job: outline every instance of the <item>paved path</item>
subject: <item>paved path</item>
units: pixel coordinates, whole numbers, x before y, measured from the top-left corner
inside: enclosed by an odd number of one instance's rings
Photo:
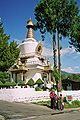
[[[77,114],[78,117],[79,117],[79,119],[76,119],[75,117],[72,117],[75,118],[75,119],[72,119],[69,117],[68,116],[72,116],[71,113],[75,113],[75,111],[77,111],[76,113],[80,113],[79,109],[75,110],[74,109],[70,109],[70,110],[64,110],[64,111],[56,111],[46,107],[46,106],[35,105],[35,104],[27,103],[25,104],[25,103],[9,103],[10,102],[0,101],[0,115],[3,115],[5,117],[6,120],[53,120],[54,119],[54,120],[65,120],[64,118],[64,116],[66,116],[66,120],[80,120],[80,114]],[[0,120],[3,120],[3,118],[1,119]],[[76,116],[76,114],[73,115]],[[65,113],[63,114],[63,113]],[[73,112],[74,111],[74,112]],[[67,113],[67,114],[66,114]],[[68,114],[69,114],[69,115]],[[68,116],[67,116],[68,115]],[[68,117],[68,118],[67,117]],[[63,118],[63,119],[62,119]],[[69,118],[70,118],[70,119]]]
[[[35,118],[35,116],[38,117],[36,116],[47,115],[51,115],[53,112],[54,111],[46,107],[42,106],[29,103],[23,104],[25,103],[11,103],[3,101],[0,101],[0,115],[2,115],[6,117],[7,119],[11,119],[12,120],[12,119],[17,120],[17,119],[26,118],[24,119],[29,118]]]

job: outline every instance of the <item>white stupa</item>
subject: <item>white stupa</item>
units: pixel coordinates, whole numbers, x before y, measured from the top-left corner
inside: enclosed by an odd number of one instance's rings
[[[34,39],[33,28],[33,24],[31,20],[30,18],[27,23],[27,29],[28,27],[27,35],[26,39],[19,45],[20,50],[20,54],[18,59],[14,65],[10,68],[11,75],[11,79],[15,80],[17,84],[18,83],[20,79],[21,80],[25,81],[26,84],[30,78],[31,80],[31,77],[34,81],[35,83],[39,78],[42,79],[43,79],[43,76],[45,76],[45,78],[47,81],[51,81],[51,68],[50,61],[48,60],[46,60],[46,58],[42,56],[42,43],[37,41],[37,40]]]

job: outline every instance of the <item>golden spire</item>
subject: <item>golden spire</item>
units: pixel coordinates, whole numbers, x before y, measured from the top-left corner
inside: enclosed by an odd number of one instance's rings
[[[27,21],[27,27],[26,25],[27,29],[28,27],[27,38],[34,38],[33,31],[33,24],[31,18]]]

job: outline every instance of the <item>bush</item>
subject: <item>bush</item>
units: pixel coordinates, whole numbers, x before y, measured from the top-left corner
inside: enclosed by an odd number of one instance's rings
[[[21,80],[20,80],[18,84],[20,86],[24,86],[25,84],[25,82]]]
[[[72,101],[71,103],[67,102],[65,104],[65,108],[76,108],[80,107],[80,101],[76,100]]]
[[[31,86],[30,87],[34,86],[34,80],[31,78],[27,83],[27,85]]]
[[[0,87],[3,87],[3,84],[0,80]]]
[[[36,82],[35,84],[38,84],[38,88],[41,84],[45,83],[39,78]]]
[[[12,83],[11,81],[11,85],[12,87],[16,86],[16,84],[14,80]]]
[[[5,81],[4,87],[10,88],[11,84],[11,82],[7,81],[6,83]]]
[[[36,86],[35,91],[42,91],[44,90],[39,87],[37,87]]]
[[[75,100],[71,102],[73,103],[72,104],[75,106],[80,106],[80,101],[76,100]]]

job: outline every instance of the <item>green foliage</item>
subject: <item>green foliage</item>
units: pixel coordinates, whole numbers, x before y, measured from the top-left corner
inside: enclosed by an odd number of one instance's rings
[[[69,102],[65,103],[65,108],[75,108],[80,107],[80,101],[76,100],[72,101],[70,104]]]
[[[25,82],[21,80],[20,80],[18,84],[20,86],[24,86],[25,84]]]
[[[80,13],[79,16],[78,16],[73,19],[73,23],[71,27],[71,34],[70,37],[71,35],[70,40],[70,44],[74,46],[74,47],[77,49],[75,50],[80,52]]]
[[[11,86],[11,82],[8,81],[4,83],[5,88],[6,87],[10,87]]]
[[[71,102],[73,103],[72,104],[75,106],[80,106],[80,101],[76,100],[75,100]]]
[[[35,17],[37,21],[36,26],[35,24],[36,28],[36,29],[40,29],[40,31],[42,34],[46,31],[50,32],[51,33],[55,30],[57,29],[59,33],[60,32],[63,35],[65,36],[68,35],[71,29],[70,29],[72,22],[72,21],[74,18],[74,16],[77,16],[78,12],[78,8],[75,2],[73,1],[75,0],[41,0],[37,5],[35,8]]]
[[[13,65],[19,54],[19,49],[17,47],[17,43],[13,41],[9,43],[10,36],[6,35],[4,32],[3,24],[0,22],[0,71],[4,71],[2,72],[7,71],[8,71],[9,68]]]
[[[67,76],[67,79],[70,80],[76,81],[80,81],[80,74],[71,74]]]
[[[36,84],[38,84],[38,86],[39,86],[44,83],[40,78],[36,81],[35,85]]]
[[[61,37],[56,37],[56,32],[57,34],[58,32],[57,36],[58,35],[62,36],[61,35],[65,37],[67,37],[67,36],[71,38],[70,44],[74,45],[77,50],[80,51],[80,15],[78,7],[74,0],[40,0],[40,1],[35,8],[35,13],[34,11],[36,21],[37,21],[35,25],[35,30],[38,29],[39,29],[42,35],[42,39],[44,39],[44,33],[46,32],[50,32],[48,33],[53,34],[53,44],[54,60],[54,67],[57,68],[57,64],[56,49],[56,40],[57,38],[59,42],[60,41],[59,38]],[[59,49],[60,43],[58,43],[58,51]],[[58,53],[58,57],[59,59],[59,55]]]
[[[49,107],[51,106],[51,102],[50,104],[51,101],[49,100],[47,101],[40,101],[34,104],[36,104],[41,105]]]
[[[3,87],[3,84],[0,80],[0,87]]]
[[[76,108],[80,107],[80,101],[74,100],[76,101],[71,102],[73,103],[64,102],[64,108]],[[35,104],[37,104],[49,107],[51,106],[51,101],[49,100],[47,101],[40,101]]]
[[[12,87],[16,86],[16,84],[14,80],[12,83],[11,81],[11,85]]]
[[[27,83],[27,85],[31,86],[29,87],[34,86],[34,80],[31,78]]]
[[[7,81],[9,81],[9,74],[6,72],[0,72],[0,80],[3,84],[4,83]]]
[[[63,80],[67,78],[67,75],[65,73],[61,72],[61,80]]]
[[[39,87],[37,87],[36,86],[35,91],[42,91],[44,90]]]
[[[11,41],[13,42],[10,42],[9,48],[10,52],[10,61],[9,59],[10,63],[9,67],[13,65],[16,59],[18,58],[20,50],[19,49],[17,46],[18,46],[16,42],[15,41]]]
[[[52,74],[55,79],[55,81],[59,82],[60,78],[60,74],[58,70],[54,70]]]

